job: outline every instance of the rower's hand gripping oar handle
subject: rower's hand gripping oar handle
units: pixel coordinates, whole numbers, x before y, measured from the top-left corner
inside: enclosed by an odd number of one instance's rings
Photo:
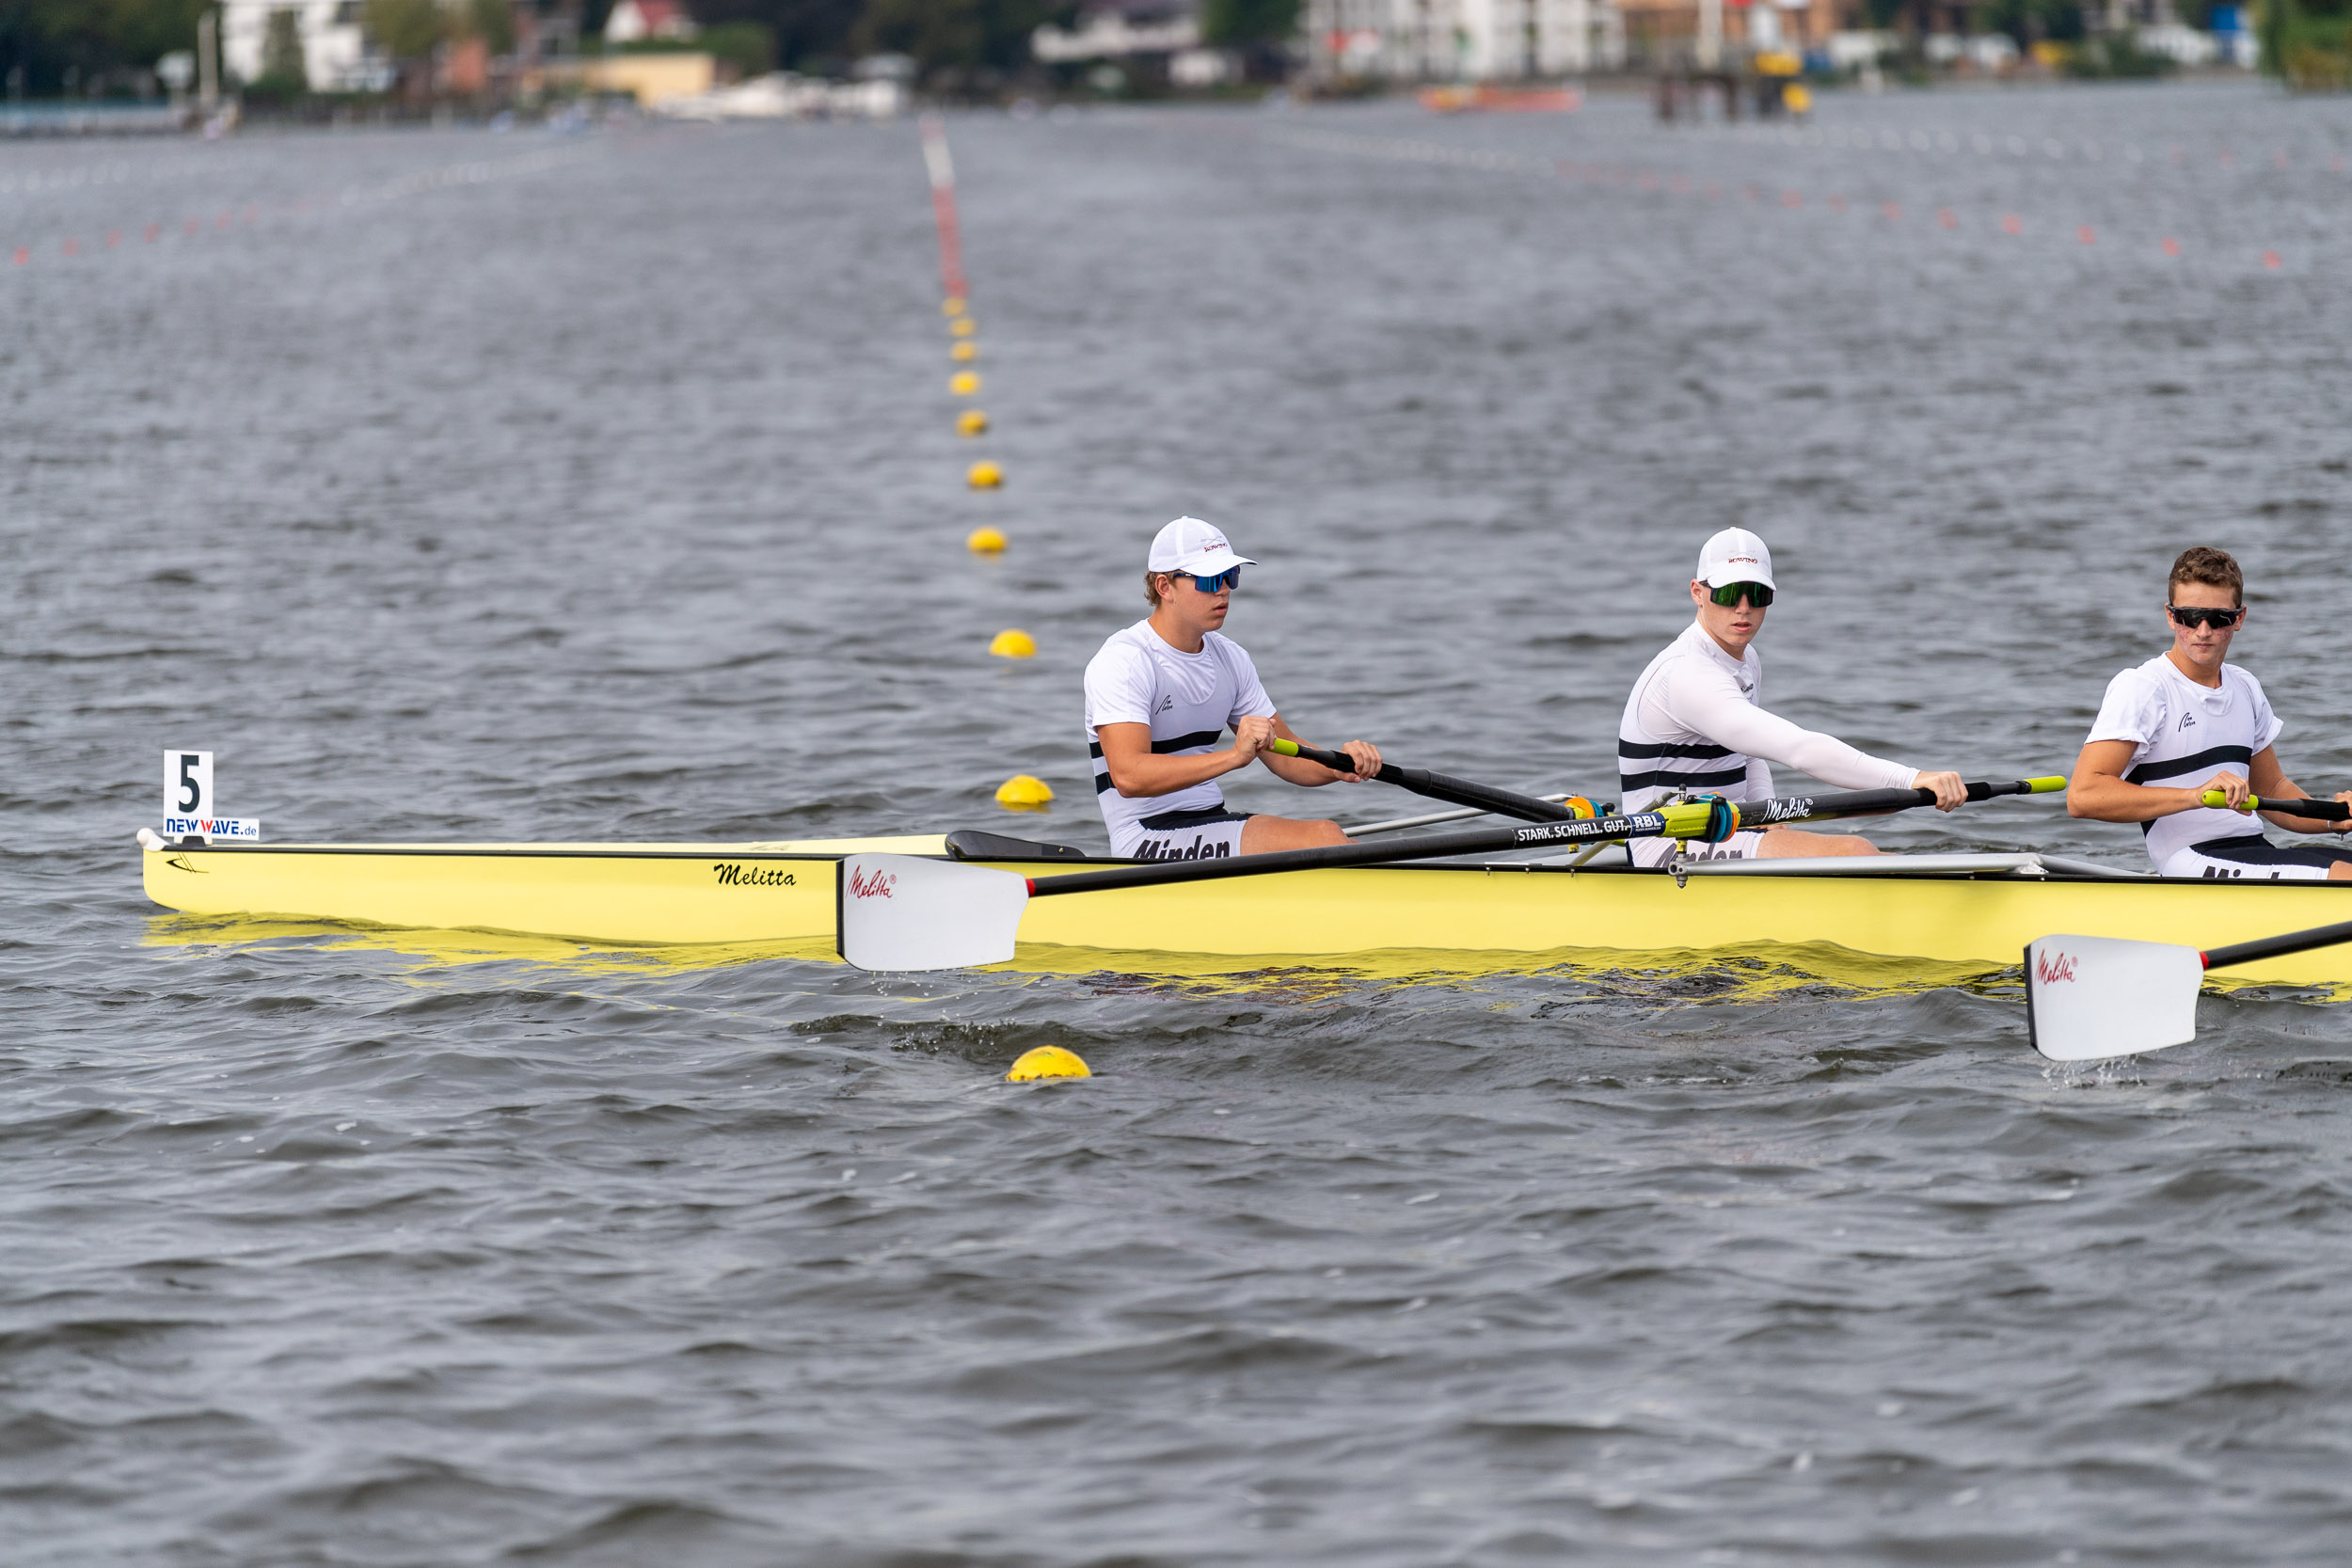
[[[1435,772],[1383,763],[1375,779],[1425,797],[1529,821],[1588,820],[1600,814],[1593,802],[1577,796],[1564,802],[1552,802]],[[1312,762],[1340,773],[1355,774],[1356,763],[1346,754],[1277,737],[1267,748],[1277,753]]]
[[[2340,801],[2325,801],[2307,800],[2278,800],[2249,797],[2244,810],[2248,813],[2259,812],[2273,813],[2310,819],[2343,820],[2352,817],[2352,808]],[[2221,791],[2205,791],[2200,800],[2208,808],[2227,808],[2226,797]]]

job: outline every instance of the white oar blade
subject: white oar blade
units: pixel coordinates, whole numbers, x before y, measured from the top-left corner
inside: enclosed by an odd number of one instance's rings
[[[2098,1060],[2156,1050],[2187,1042],[2195,1037],[2195,1006],[2204,970],[2201,954],[2190,947],[2099,937],[2054,935],[2031,942],[2025,951],[2029,1026],[2033,1047],[2048,1059],[2062,1061]]]
[[[845,855],[837,870],[837,946],[842,957],[853,966],[871,971],[918,971],[960,968],[1006,961],[1013,958],[1017,929],[1029,895],[1025,878],[979,866],[888,853]]]

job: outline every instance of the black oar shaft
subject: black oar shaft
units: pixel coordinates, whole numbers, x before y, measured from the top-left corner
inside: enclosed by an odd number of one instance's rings
[[[1527,821],[1562,821],[1578,819],[1578,814],[1567,806],[1436,772],[1384,763],[1375,777],[1377,781],[1453,804],[1479,809]],[[1296,756],[1343,773],[1355,771],[1355,761],[1343,753],[1295,742]]]
[[[2286,956],[2323,947],[2352,942],[2352,921],[2243,942],[2210,950],[2201,955],[2207,970]]]
[[[2339,801],[2324,801],[2306,800],[2278,800],[2263,799],[2256,807],[2257,811],[2310,819],[2343,820],[2352,816],[2352,807]]]

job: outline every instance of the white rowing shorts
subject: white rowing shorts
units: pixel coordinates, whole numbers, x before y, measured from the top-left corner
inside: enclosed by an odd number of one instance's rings
[[[2160,875],[2169,878],[2197,878],[2210,879],[2327,879],[2336,863],[2352,861],[2352,850],[2303,845],[2279,846],[2258,833],[2230,838],[2207,840],[2176,851],[2162,863]]]
[[[1220,807],[1207,810],[1168,812],[1144,818],[1135,826],[1142,830],[1126,844],[1113,847],[1128,858],[1144,861],[1168,861],[1231,857],[1241,853],[1240,842],[1248,816]]]

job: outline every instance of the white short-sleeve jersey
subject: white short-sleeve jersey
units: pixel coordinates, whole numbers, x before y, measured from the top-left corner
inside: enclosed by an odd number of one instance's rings
[[[2188,788],[2225,768],[2247,775],[2252,757],[2272,746],[2282,731],[2257,679],[2238,667],[2224,664],[2220,688],[2210,689],[2190,680],[2164,655],[2113,677],[2087,741],[2125,740],[2136,747],[2122,776],[2129,784]],[[2173,855],[2199,843],[2259,834],[2259,820],[2219,808],[2183,812],[2142,824],[2151,861],[2160,870]]]
[[[1216,749],[1227,728],[1245,716],[1272,717],[1277,711],[1261,684],[1249,656],[1236,643],[1217,632],[1207,632],[1199,654],[1181,653],[1161,638],[1145,619],[1111,635],[1089,663],[1085,673],[1085,720],[1098,799],[1116,855],[1128,855],[1150,831],[1146,820],[1173,813],[1218,810],[1225,804],[1221,790],[1213,780],[1157,797],[1129,798],[1119,794],[1111,780],[1099,739],[1100,725],[1123,722],[1148,724],[1154,754],[1189,756]]]

